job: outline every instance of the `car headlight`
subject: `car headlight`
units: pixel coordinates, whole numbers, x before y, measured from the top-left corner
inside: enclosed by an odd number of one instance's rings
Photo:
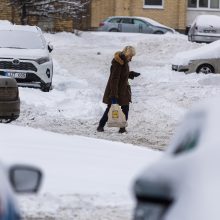
[[[38,59],[35,61],[39,64],[43,64],[44,63],[49,62],[50,58],[49,60],[49,57],[43,57]]]

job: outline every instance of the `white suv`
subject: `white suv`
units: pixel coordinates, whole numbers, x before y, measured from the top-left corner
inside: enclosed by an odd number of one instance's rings
[[[0,75],[7,76],[15,78],[19,86],[34,87],[41,88],[42,91],[49,92],[52,86],[53,68],[53,63],[50,54],[53,48],[45,39],[40,28],[35,26],[9,25],[2,25],[0,28]]]

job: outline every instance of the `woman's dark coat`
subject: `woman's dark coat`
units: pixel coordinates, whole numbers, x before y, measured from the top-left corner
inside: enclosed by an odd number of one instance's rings
[[[130,86],[128,82],[128,78],[129,78],[133,79],[134,78],[130,72],[129,69],[128,60],[127,62],[126,58],[123,53],[119,52],[116,52],[114,58],[112,61],[111,69],[110,70],[110,74],[106,88],[104,93],[103,102],[107,104],[111,104],[111,98],[116,98],[120,106],[124,105],[128,105],[131,100],[131,91]]]

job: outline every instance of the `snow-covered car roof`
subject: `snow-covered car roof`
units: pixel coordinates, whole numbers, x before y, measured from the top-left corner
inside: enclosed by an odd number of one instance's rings
[[[11,25],[0,25],[0,30],[12,30],[27,31],[36,32],[36,33],[40,31],[40,28],[36,26],[22,25],[15,25],[9,24]]]
[[[211,59],[220,58],[220,40],[218,40],[216,41],[205,45],[195,49],[178,53],[175,56],[172,60],[172,64],[179,65],[186,65],[188,64],[190,60],[207,59]]]
[[[45,48],[45,40],[42,35],[41,29],[40,28],[36,26],[22,25],[5,25],[1,26],[0,24],[0,43],[1,53],[3,48],[9,48],[30,49],[41,49]],[[4,52],[7,53],[7,51]],[[16,53],[18,52],[13,52]]]
[[[193,26],[196,22],[196,25],[200,26],[209,27],[209,26],[212,27],[212,26],[218,28],[220,28],[220,16],[214,15],[200,15],[198,16],[197,16],[195,20],[194,20],[192,24]]]

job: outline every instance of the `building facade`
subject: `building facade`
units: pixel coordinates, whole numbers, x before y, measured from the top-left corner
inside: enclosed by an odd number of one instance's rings
[[[188,0],[187,15],[186,20],[186,24],[189,25],[190,25],[196,16],[203,14],[209,14],[216,15],[220,16],[220,0]]]
[[[185,31],[186,26],[190,25],[196,16],[200,14],[211,14],[220,15],[220,0],[91,0],[85,13],[79,19],[69,16],[59,16],[55,14],[49,16],[39,16],[27,14],[25,23],[32,25],[39,25],[43,30],[52,32],[63,31],[69,31],[71,32],[75,29],[89,30],[97,28],[102,20],[110,16],[142,16],[151,18],[165,25],[180,31]],[[1,0],[0,9],[0,20],[8,20],[13,23],[20,24],[22,23],[22,10],[10,4],[10,0]]]
[[[112,1],[106,0],[93,0],[91,7],[91,27],[98,27],[99,23],[105,18],[109,16],[123,15],[126,16],[139,16],[148,17],[153,19],[163,24],[171,27],[177,30],[181,30],[185,29],[186,24],[187,0],[110,0]]]
[[[148,17],[157,21],[165,25],[173,28],[180,31],[184,31],[187,26],[190,25],[197,15],[204,14],[211,14],[220,15],[220,0],[92,0],[91,9],[91,27],[98,27],[100,22],[104,19],[109,16],[139,16]]]

